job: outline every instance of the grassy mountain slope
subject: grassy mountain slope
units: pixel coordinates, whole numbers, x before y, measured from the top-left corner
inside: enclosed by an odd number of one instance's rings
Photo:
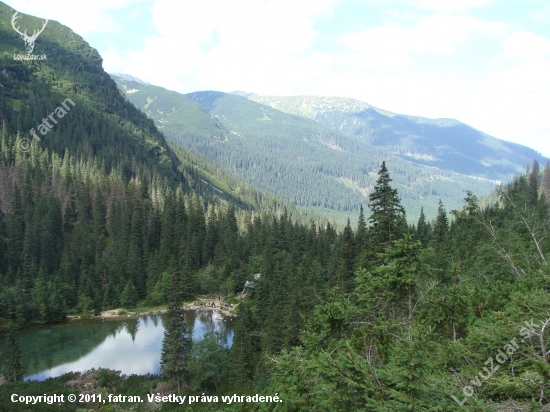
[[[191,99],[182,97],[179,93],[162,88],[130,80],[126,80],[118,75],[111,75],[119,87],[126,95],[132,103],[143,111],[149,117],[155,120],[155,123],[160,130],[168,132],[172,132],[174,127],[184,130],[188,133],[198,134],[202,134],[210,136],[223,136],[229,132],[217,119],[204,110]],[[170,127],[165,128],[164,124],[169,124]]]
[[[368,195],[376,180],[376,172],[382,160],[386,160],[410,216],[417,217],[421,206],[425,206],[428,216],[435,216],[437,201],[440,197],[449,209],[458,207],[465,195],[465,190],[470,189],[480,194],[488,193],[494,186],[494,182],[471,178],[406,161],[384,148],[378,148],[361,141],[334,133],[311,119],[282,112],[237,95],[211,91],[199,92],[183,95],[159,87],[132,82],[113,76],[119,87],[133,103],[151,117],[168,138],[203,154],[223,167],[264,191],[282,196],[286,200],[298,206],[311,208],[344,219],[351,213],[357,213],[360,204],[368,203]]]
[[[248,95],[249,99],[269,106],[285,112],[310,118],[331,130],[375,146],[389,149],[404,159],[454,172],[496,180],[507,180],[512,176],[523,171],[527,162],[536,159],[543,164],[547,160],[534,150],[524,146],[494,138],[454,119],[429,119],[420,117],[401,115],[379,109],[361,101],[346,98],[311,96],[270,96]]]

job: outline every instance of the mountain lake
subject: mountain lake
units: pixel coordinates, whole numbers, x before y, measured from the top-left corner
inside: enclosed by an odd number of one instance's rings
[[[36,327],[19,332],[17,338],[22,356],[21,360],[25,373],[25,380],[36,380],[41,381],[51,377],[56,377],[69,372],[84,371],[94,368],[106,368],[119,371],[127,375],[158,374],[160,370],[160,361],[164,334],[163,319],[164,315],[153,315],[138,318],[112,319],[105,321],[98,319],[73,320],[59,324]],[[224,320],[218,312],[186,310],[185,315],[188,331],[192,333],[193,341],[198,341],[208,332],[218,332],[225,340],[226,347],[231,347],[233,336],[233,328],[230,320]],[[0,351],[2,355],[5,350],[5,335],[0,338]],[[0,365],[4,360],[0,355]]]

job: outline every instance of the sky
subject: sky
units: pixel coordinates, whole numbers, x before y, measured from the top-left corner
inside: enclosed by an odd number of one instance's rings
[[[550,158],[550,2],[543,0],[204,0],[197,1],[145,0],[101,0],[68,2],[64,0],[6,0],[7,4],[21,12],[56,20],[74,30],[102,54],[104,69],[111,73],[127,73],[153,84],[183,93],[204,90],[243,91],[266,95],[321,95],[354,98],[391,112],[433,118],[454,118],[493,136],[526,145]]]

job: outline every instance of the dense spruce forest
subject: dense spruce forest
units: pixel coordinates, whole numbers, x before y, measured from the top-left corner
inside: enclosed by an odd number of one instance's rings
[[[437,220],[428,223],[422,213],[415,226],[406,225],[404,211],[384,163],[380,169],[377,184],[357,224],[338,232],[331,227],[294,223],[287,215],[253,218],[240,230],[232,206],[205,206],[201,197],[177,190],[155,200],[154,191],[132,179],[126,182],[116,176],[105,177],[98,186],[84,180],[63,208],[54,194],[80,179],[83,170],[66,159],[32,157],[35,150],[22,159],[10,159],[8,164],[24,164],[23,185],[14,184],[7,213],[2,215],[2,270],[1,315],[4,322],[19,325],[62,320],[67,310],[96,311],[121,305],[130,308],[138,303],[168,303],[177,314],[182,300],[203,293],[235,294],[254,273],[262,273],[239,306],[233,346],[227,350],[214,334],[188,348],[183,368],[168,369],[159,377],[132,377],[133,386],[145,392],[158,388],[182,394],[279,394],[283,400],[276,410],[473,410],[547,410],[549,377],[546,321],[550,318],[548,251],[550,164],[540,173],[537,166],[498,191],[499,202],[481,210],[476,197],[469,192],[462,210],[448,214],[440,202]],[[128,378],[102,370],[97,386],[128,391]],[[493,375],[486,363],[520,336],[524,338],[516,351],[508,349],[507,359]],[[76,374],[25,386],[38,392],[48,384],[70,394],[64,383]],[[51,175],[51,188],[37,191],[33,178]],[[198,404],[194,408],[227,410],[225,403]],[[21,383],[9,383],[2,388],[8,392]],[[275,405],[247,405],[272,410]],[[166,403],[163,411],[176,406]],[[525,322],[532,327],[525,333]]]
[[[484,207],[474,193],[468,191],[462,209],[448,211],[440,201],[436,219],[427,219],[422,211],[412,226],[384,161],[377,167],[376,181],[357,220],[342,227],[293,208],[224,172],[204,156],[169,145],[150,119],[127,101],[101,66],[101,57],[73,32],[52,20],[36,45],[49,56],[45,62],[12,60],[11,54],[22,42],[8,23],[14,11],[0,2],[0,321],[1,332],[7,332],[0,384],[0,410],[182,410],[178,403],[73,403],[29,405],[10,402],[12,394],[27,395],[90,393],[133,395],[209,395],[211,403],[197,401],[190,410],[357,411],[550,411],[549,321],[550,165],[531,164],[524,174],[498,189],[496,202]],[[70,373],[40,382],[23,382],[18,334],[22,328],[64,321],[68,314],[93,315],[110,308],[132,309],[137,306],[167,306],[160,375],[129,376],[107,369]],[[193,344],[183,322],[182,304],[202,294],[226,296],[238,305],[231,348],[214,332]],[[69,97],[75,104],[40,141],[23,139]],[[223,403],[221,395],[278,395],[282,403]],[[240,298],[246,281],[254,282]]]
[[[168,274],[175,272],[182,277],[183,298],[192,298],[195,294],[213,292],[213,285],[224,284],[229,294],[240,290],[250,269],[242,266],[243,255],[251,247],[249,241],[239,236],[237,214],[242,220],[252,215],[241,210],[238,214],[229,202],[208,203],[198,194],[201,178],[196,170],[187,170],[184,184],[172,188],[157,176],[151,180],[138,176],[126,178],[118,168],[108,174],[93,161],[77,160],[67,152],[62,157],[34,144],[29,152],[20,151],[20,136],[9,136],[4,126],[0,140],[0,179],[2,183],[0,225],[0,269],[2,276],[0,316],[7,324],[14,322],[19,326],[63,320],[69,308],[85,313],[97,313],[104,309],[122,306],[130,308],[142,301],[151,305],[166,303]],[[253,203],[276,208],[278,204],[267,196],[257,196],[253,190],[250,194]],[[261,213],[256,213],[253,224],[262,224]],[[246,192],[233,203],[245,204]],[[285,208],[281,219],[290,220]]]

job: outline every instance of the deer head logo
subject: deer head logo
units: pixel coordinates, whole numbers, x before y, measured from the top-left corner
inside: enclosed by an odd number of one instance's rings
[[[32,36],[29,36],[26,31],[22,33],[17,26],[16,28],[16,21],[18,17],[18,12],[15,12],[12,18],[11,24],[14,29],[21,37],[25,41],[26,45],[26,50],[30,55],[33,51],[35,43],[38,36],[44,29],[48,23],[48,19],[45,20],[43,27],[39,30],[34,30]]]

